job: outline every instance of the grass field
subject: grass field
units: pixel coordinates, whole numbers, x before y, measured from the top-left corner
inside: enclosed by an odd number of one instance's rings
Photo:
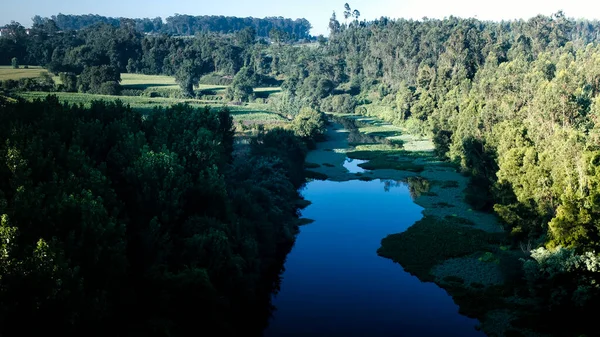
[[[89,107],[93,100],[101,100],[112,101],[117,99],[130,106],[134,109],[143,113],[150,113],[157,107],[165,108],[178,103],[186,103],[196,107],[204,107],[209,106],[215,108],[222,107],[227,104],[221,100],[211,100],[211,95],[205,96],[201,99],[169,98],[170,94],[180,92],[180,87],[172,76],[133,74],[121,73],[121,84],[124,90],[135,90],[167,93],[161,97],[131,96],[114,96],[79,93],[55,92],[23,92],[18,95],[29,100],[44,98],[49,94],[58,96],[60,101],[75,104],[82,104]],[[268,128],[284,125],[288,122],[285,118],[269,110],[269,105],[264,103],[250,103],[242,105],[226,105],[230,110],[236,124],[245,130],[251,130],[260,124]],[[0,71],[0,80],[38,77],[47,70],[40,67],[32,67],[28,69],[13,69],[9,66],[1,66]],[[228,86],[212,85],[198,85],[197,90],[213,91],[216,99],[221,97]],[[256,96],[266,98],[281,91],[281,88],[255,88]],[[53,79],[59,84],[58,76]],[[179,94],[171,97],[181,97]]]
[[[149,75],[137,74],[121,73],[121,84],[123,87],[123,89],[133,89],[144,90],[148,88],[172,88],[176,89],[180,87],[176,82],[174,77],[169,76],[157,75]]]
[[[30,66],[27,70],[22,67],[18,69],[13,69],[12,66],[0,66],[0,81],[9,80],[17,80],[23,78],[31,78],[40,77],[42,73],[47,73],[47,71],[41,67],[35,66]]]
[[[136,96],[115,96],[88,94],[83,93],[47,92],[24,92],[19,95],[27,100],[42,99],[49,95],[56,95],[60,101],[75,104],[82,104],[89,107],[93,100],[103,100],[110,101],[119,100],[130,106],[134,109],[143,113],[151,113],[155,107],[161,107],[165,108],[178,103],[186,103],[198,108],[209,106],[215,108],[223,107],[225,104],[217,104],[211,102],[193,99],[155,98]],[[242,123],[246,126],[250,126],[260,124],[270,127],[278,126],[287,123],[287,120],[279,115],[268,110],[268,104],[251,103],[242,106],[236,105],[226,105],[230,110],[236,124]]]

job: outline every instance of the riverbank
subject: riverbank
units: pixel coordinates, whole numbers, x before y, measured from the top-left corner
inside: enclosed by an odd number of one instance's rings
[[[352,115],[332,115],[333,122],[328,131],[328,141],[319,144],[307,157],[307,168],[316,177],[335,181],[386,179],[407,182],[415,203],[424,208],[422,219],[402,233],[391,235],[383,239],[377,254],[391,259],[422,281],[433,282],[446,290],[460,307],[460,312],[481,322],[480,328],[490,336],[543,336],[534,332],[519,317],[535,309],[535,304],[519,296],[521,291],[521,259],[527,256],[520,250],[510,249],[503,229],[494,215],[473,210],[465,201],[465,192],[469,178],[461,174],[454,166],[435,157],[431,141],[405,134],[401,128],[373,119]],[[357,165],[367,171],[352,173],[343,166],[347,157],[366,161]]]

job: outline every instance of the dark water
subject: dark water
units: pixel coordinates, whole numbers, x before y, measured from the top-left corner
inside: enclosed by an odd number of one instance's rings
[[[401,232],[421,218],[421,208],[412,202],[407,185],[374,180],[369,182],[361,181],[336,182],[326,181],[316,181],[309,183],[303,193],[313,204],[303,211],[303,215],[316,221],[302,228],[292,251],[287,257],[280,293],[273,298],[273,303],[277,308],[266,332],[265,337],[290,336],[420,336],[485,336],[473,328],[478,322],[458,314],[458,308],[447,293],[432,283],[423,283],[403,270],[401,266],[376,254],[382,238],[389,234]]]

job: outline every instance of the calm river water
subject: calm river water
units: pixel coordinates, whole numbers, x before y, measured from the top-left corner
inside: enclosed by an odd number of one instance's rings
[[[382,238],[390,234],[402,232],[422,217],[421,208],[412,201],[407,184],[376,180],[368,182],[355,180],[346,182],[316,181],[308,183],[302,194],[313,203],[302,212],[304,216],[316,221],[300,228],[295,245],[287,258],[281,284],[281,290],[272,300],[276,308],[269,326],[264,333],[264,337],[295,336],[333,336],[338,337],[369,336],[420,336],[455,336],[459,337],[486,336],[474,328],[479,322],[458,314],[458,307],[444,290],[431,283],[424,283],[403,270],[401,266],[376,254]]]

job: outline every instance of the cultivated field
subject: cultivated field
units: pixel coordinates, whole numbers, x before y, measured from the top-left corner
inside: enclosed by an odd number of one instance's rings
[[[27,70],[22,67],[18,69],[13,69],[12,66],[0,66],[0,81],[9,80],[17,80],[23,78],[31,78],[40,77],[42,73],[47,73],[47,71],[41,67],[37,66],[30,66]]]
[[[226,106],[230,109],[238,131],[245,131],[250,132],[258,125],[263,125],[266,129],[286,124],[288,120],[271,111],[269,105],[264,103],[264,99],[281,91],[280,87],[268,88],[255,88],[256,97],[263,99],[258,102],[239,105],[228,104],[222,99],[228,86],[214,85],[200,85],[196,89],[200,91],[203,99],[182,98],[180,88],[172,76],[132,74],[124,73],[121,76],[121,84],[125,95],[117,96],[102,95],[83,93],[53,92],[23,92],[18,95],[28,100],[44,98],[48,95],[56,95],[60,101],[75,104],[81,104],[88,106],[95,100],[113,101],[117,99],[130,106],[134,109],[143,113],[151,113],[156,107],[165,108],[178,103],[186,103],[196,107],[207,107],[218,108]],[[37,77],[47,71],[40,67],[33,67],[29,69],[14,69],[4,66],[0,68],[0,79],[17,79],[27,77]],[[58,77],[54,77],[55,82],[59,83]]]

